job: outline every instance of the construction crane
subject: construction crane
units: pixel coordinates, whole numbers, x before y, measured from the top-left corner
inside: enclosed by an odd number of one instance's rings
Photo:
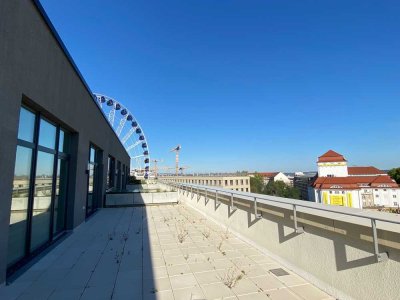
[[[158,162],[163,162],[162,158],[161,160],[159,159],[153,159],[152,162],[154,163],[154,167],[153,171],[154,169],[154,175],[156,179],[158,176]]]
[[[189,169],[191,167],[189,166],[181,166],[183,167],[179,167],[180,175],[183,175],[183,171],[186,169]]]
[[[181,149],[181,145],[177,145],[177,146],[170,150],[170,152],[174,152],[176,153],[176,157],[175,162],[176,162],[175,169],[175,175],[178,176],[179,174],[179,154]]]

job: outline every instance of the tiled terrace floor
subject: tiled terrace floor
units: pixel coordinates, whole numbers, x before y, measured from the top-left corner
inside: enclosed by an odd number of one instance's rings
[[[0,299],[97,299],[244,299],[311,299],[332,299],[326,294],[303,279],[287,270],[289,274],[277,277],[271,270],[282,268],[279,264],[270,258],[188,207],[179,205],[169,205],[135,208],[122,208],[104,209],[86,223],[76,229],[75,232],[10,285],[0,289]]]

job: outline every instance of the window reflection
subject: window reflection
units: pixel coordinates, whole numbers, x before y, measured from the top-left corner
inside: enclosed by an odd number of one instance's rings
[[[23,141],[33,142],[34,133],[35,121],[35,114],[26,109],[22,107],[21,106],[19,124],[18,135],[18,139],[25,140]]]
[[[52,149],[55,149],[56,135],[56,127],[45,120],[41,118],[40,122],[39,141],[39,145]]]
[[[40,119],[39,130],[35,128],[39,114],[21,107],[18,134],[18,145],[16,151],[15,167],[10,219],[7,266],[11,268],[22,259],[43,245],[60,232],[65,229],[67,198],[68,159],[69,134],[44,119]],[[56,173],[54,175],[55,152],[57,148],[59,152]],[[60,142],[56,145],[57,130],[59,130]],[[32,166],[36,166],[35,178],[31,178],[33,173]],[[53,222],[51,220],[53,207],[54,209]],[[31,228],[30,235],[28,237],[28,228]],[[28,241],[32,242],[27,250]],[[34,155],[38,148],[37,155]],[[36,148],[39,145],[43,147]]]
[[[25,252],[25,247],[27,223],[27,214],[29,194],[29,188],[31,167],[32,155],[32,150],[21,146],[17,146],[16,160],[13,185],[13,189],[11,209],[8,248],[8,259],[7,261],[8,265],[12,264],[24,256]]]
[[[69,151],[68,152],[70,141],[69,137],[70,137],[68,133],[67,133],[62,129],[60,129],[59,143],[59,147],[58,148],[59,152],[68,153]]]
[[[54,155],[49,153],[39,151],[38,153],[34,191],[34,199],[32,217],[32,226],[31,249],[32,251],[49,240],[50,235],[51,203],[53,176]]]
[[[64,229],[65,222],[65,218],[67,195],[67,188],[68,168],[68,164],[67,160],[63,159],[58,159],[57,173],[56,180],[56,186],[54,208],[54,215],[53,232],[58,233]]]

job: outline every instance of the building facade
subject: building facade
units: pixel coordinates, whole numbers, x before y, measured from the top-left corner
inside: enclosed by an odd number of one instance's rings
[[[309,201],[309,188],[310,184],[313,180],[316,175],[315,173],[310,173],[296,172],[294,176],[293,182],[293,186],[299,190],[300,192],[300,199],[303,200]]]
[[[183,175],[181,176],[160,176],[159,178],[162,180],[171,182],[184,183],[190,184],[211,186],[224,188],[237,191],[250,192],[250,176],[226,176],[222,175],[220,176],[216,175],[204,176],[193,176]]]
[[[309,190],[309,196],[310,200],[323,204],[361,208],[367,208],[386,207],[399,208],[400,189],[397,183],[385,173],[374,167],[348,167],[346,159],[342,155],[330,150],[318,158],[318,176],[311,184]]]
[[[282,172],[258,172],[256,173],[251,173],[250,176],[254,176],[257,174],[262,176],[264,180],[264,184],[267,184],[271,181],[281,181],[288,185],[292,186],[292,181]]]
[[[103,206],[104,195],[107,188],[123,188],[129,173],[130,158],[95,101],[93,95],[38,1],[21,1],[3,0],[0,7],[0,199],[0,284],[5,281],[6,277],[70,230],[82,223],[99,208]]]

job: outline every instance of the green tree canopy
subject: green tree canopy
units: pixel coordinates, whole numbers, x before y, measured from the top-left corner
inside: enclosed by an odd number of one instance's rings
[[[282,181],[269,181],[265,188],[263,192],[265,194],[274,196],[281,197],[296,199],[300,199],[300,192],[297,188],[289,186]]]
[[[250,177],[250,189],[252,193],[257,193],[262,194],[265,186],[263,177],[259,174],[255,174],[254,177]]]
[[[396,181],[396,183],[400,184],[400,167],[398,168],[394,168],[389,171],[388,174],[390,176]]]

